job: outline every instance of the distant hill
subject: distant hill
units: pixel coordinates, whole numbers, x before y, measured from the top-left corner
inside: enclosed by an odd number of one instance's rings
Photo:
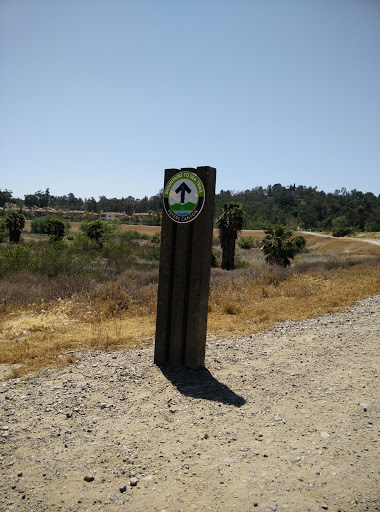
[[[196,206],[195,204],[191,202],[188,202],[184,204],[176,203],[170,206],[172,210],[177,211],[192,211],[195,207]]]
[[[215,214],[217,218],[221,215],[224,203],[232,201],[239,203],[246,213],[245,228],[250,229],[263,229],[270,224],[281,224],[286,225],[294,229],[301,228],[307,229],[332,230],[340,228],[350,228],[363,231],[380,231],[380,196],[376,196],[371,192],[364,193],[357,190],[348,191],[344,188],[331,193],[317,190],[317,187],[308,187],[300,185],[292,185],[285,187],[280,184],[266,187],[258,187],[242,192],[222,190],[216,196]]]
[[[232,201],[240,203],[246,214],[244,228],[249,229],[265,229],[268,225],[283,224],[295,229],[299,228],[308,229],[327,230],[351,228],[360,231],[380,231],[380,197],[370,192],[363,192],[356,190],[348,191],[344,188],[330,192],[319,191],[316,187],[309,187],[294,184],[285,187],[279,184],[242,191],[222,190],[215,197],[215,208],[214,212],[215,222],[223,212],[223,204]],[[153,213],[149,222],[156,224],[160,223],[162,208],[162,191],[152,197],[139,199],[130,196],[119,198],[108,198],[102,195],[97,200],[93,197],[83,200],[70,193],[66,196],[55,196],[48,189],[25,196],[24,200],[14,199],[8,190],[0,191],[0,214],[5,203],[15,203],[17,207],[29,208],[34,207],[67,210],[80,210],[97,213],[104,212],[125,212],[127,217],[137,213]],[[174,211],[192,211],[196,205],[189,203],[171,205]]]

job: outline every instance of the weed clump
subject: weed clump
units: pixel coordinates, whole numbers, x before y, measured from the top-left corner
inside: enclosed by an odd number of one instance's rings
[[[237,242],[240,248],[248,250],[253,248],[256,244],[254,237],[250,235],[244,235],[240,237],[239,236],[238,242]]]

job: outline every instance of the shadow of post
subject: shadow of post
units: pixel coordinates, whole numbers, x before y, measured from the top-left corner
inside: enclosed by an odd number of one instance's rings
[[[218,402],[229,405],[240,407],[246,403],[245,399],[231,390],[228,386],[218,381],[205,367],[198,370],[191,370],[185,367],[179,367],[175,368],[167,366],[161,366],[159,367],[163,374],[178,390],[182,395]]]

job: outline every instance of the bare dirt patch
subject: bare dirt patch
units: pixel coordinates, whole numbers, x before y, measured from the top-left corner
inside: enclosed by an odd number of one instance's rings
[[[232,339],[216,339],[207,346],[206,368],[198,371],[159,368],[153,365],[153,349],[125,351],[93,351],[65,369],[45,371],[28,379],[9,380],[0,386],[1,423],[0,428],[1,456],[0,509],[6,511],[88,511],[92,510],[201,511],[286,511],[299,512],[328,510],[349,512],[379,510],[379,470],[380,389],[379,381],[380,295],[361,301],[347,312],[277,325],[269,332]]]

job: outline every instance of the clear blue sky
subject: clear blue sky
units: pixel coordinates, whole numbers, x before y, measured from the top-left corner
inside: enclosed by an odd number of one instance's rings
[[[209,165],[217,168],[217,189],[244,190],[275,183],[314,186],[328,193],[342,187],[380,194],[380,0],[0,0],[0,189],[10,189],[18,197],[49,187],[52,195],[63,195],[72,192],[78,197],[141,197],[155,195],[163,185],[164,169]]]

